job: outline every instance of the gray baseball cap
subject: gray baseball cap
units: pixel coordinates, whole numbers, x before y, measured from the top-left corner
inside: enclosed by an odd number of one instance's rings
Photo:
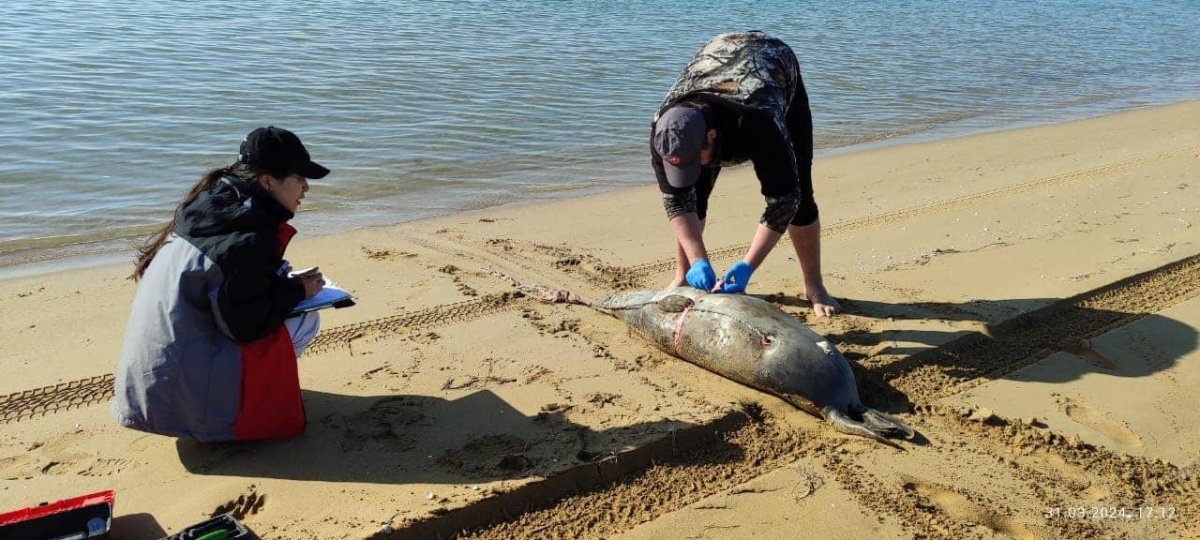
[[[706,136],[707,128],[703,113],[696,109],[688,107],[677,106],[669,109],[660,115],[655,125],[653,144],[655,152],[664,157],[663,164],[668,182],[671,186],[679,188],[689,187],[697,183],[701,169],[700,158],[700,151]],[[677,156],[681,160],[678,165],[673,165],[664,158],[668,156]]]

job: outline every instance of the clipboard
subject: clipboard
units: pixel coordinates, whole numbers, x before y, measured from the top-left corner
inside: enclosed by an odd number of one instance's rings
[[[310,312],[328,308],[339,309],[356,305],[354,296],[347,291],[328,281],[325,286],[314,295],[299,302],[288,315],[289,318]]]

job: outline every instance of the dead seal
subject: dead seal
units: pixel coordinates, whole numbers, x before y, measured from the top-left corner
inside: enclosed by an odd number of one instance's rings
[[[667,353],[734,381],[779,397],[804,411],[824,419],[840,432],[870,438],[893,447],[899,447],[888,439],[895,437],[913,438],[913,430],[901,421],[864,405],[860,399],[855,378],[848,361],[830,342],[771,303],[755,297],[737,294],[711,294],[688,286],[658,291],[630,291],[614,294],[599,303],[589,303],[574,293],[519,282],[500,273],[492,273],[547,302],[582,304],[623,320],[632,331]]]
[[[630,329],[665,352],[732,380],[779,397],[805,411],[823,418],[841,432],[866,437],[894,446],[889,437],[913,437],[912,429],[897,419],[866,406],[860,400],[855,378],[847,360],[830,342],[771,303],[752,296],[728,294],[710,294],[688,286],[660,291],[633,291],[614,294],[594,307],[624,320]]]

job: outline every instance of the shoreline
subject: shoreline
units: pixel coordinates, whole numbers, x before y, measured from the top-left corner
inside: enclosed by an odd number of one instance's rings
[[[1069,124],[1151,109],[1183,105],[1200,101],[1198,96],[1177,96],[1160,101],[1130,97],[1056,110],[1061,116],[1050,121],[1032,120],[1006,120],[1000,125],[972,125],[981,117],[969,118],[964,126],[962,121],[939,125],[913,133],[867,140],[843,146],[815,149],[813,161],[892,147],[950,141],[977,136]],[[145,237],[141,236],[123,236],[94,242],[84,242],[0,252],[0,281],[119,264],[121,260],[134,257],[133,247],[122,249],[121,245],[129,246]],[[312,216],[299,215],[293,222],[303,225],[306,219],[327,223],[306,234],[310,238],[344,234],[360,230],[394,227],[410,223],[449,217],[470,212],[541,204],[549,201],[580,198],[643,187],[638,185],[622,183],[612,188],[584,187],[566,191],[581,191],[585,193],[560,197],[538,197],[545,189],[533,189],[520,193],[518,200],[478,207],[479,201],[470,202],[464,207],[443,212],[435,211],[416,212],[413,217],[398,220],[377,216],[364,222],[347,225],[327,225],[342,216],[354,214],[355,210],[314,211]],[[652,171],[647,167],[647,186],[652,184]],[[1110,110],[1113,105],[1120,103],[1120,109]],[[729,169],[738,170],[749,166],[744,165]]]
[[[1190,418],[1200,399],[1200,244],[1195,235],[1200,196],[1200,101],[1073,122],[822,157],[814,165],[823,222],[823,268],[830,291],[847,310],[833,319],[812,316],[791,246],[781,245],[756,272],[748,290],[827,338],[850,360],[864,402],[898,416],[921,434],[899,451],[840,432],[783,401],[749,389],[655,350],[620,321],[581,306],[542,303],[518,294],[490,271],[598,300],[614,290],[660,287],[675,264],[656,186],[472,212],[328,236],[298,236],[287,256],[299,265],[315,264],[360,300],[354,308],[321,312],[322,329],[299,363],[309,427],[300,438],[260,444],[198,445],[120,428],[107,414],[112,374],[135,288],[120,265],[0,281],[0,295],[17,317],[0,318],[0,359],[8,376],[0,380],[0,506],[13,508],[106,488],[117,489],[119,522],[135,515],[159,528],[139,535],[153,539],[231,508],[261,537],[350,538],[418,537],[423,527],[477,526],[462,516],[502,517],[476,537],[528,539],[549,537],[680,538],[718,529],[765,538],[796,527],[795,515],[852,539],[930,537],[1124,538],[1194,537],[1200,513],[1199,429]],[[723,268],[744,254],[763,204],[750,167],[729,172],[713,195],[706,241],[714,267]],[[1045,513],[1048,508],[1170,508],[1174,519],[1080,520]],[[579,478],[598,492],[557,500]]]

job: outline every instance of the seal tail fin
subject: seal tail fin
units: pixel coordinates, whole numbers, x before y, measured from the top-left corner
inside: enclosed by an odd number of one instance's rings
[[[827,421],[831,423],[835,429],[843,433],[869,438],[886,445],[898,449],[904,449],[897,444],[887,439],[883,434],[860,422],[854,420],[842,411],[828,406],[824,411],[824,415]]]
[[[889,437],[901,435],[906,439],[912,439],[914,436],[914,430],[908,425],[892,416],[873,409],[864,407],[862,414],[864,422],[871,430],[882,434]]]

